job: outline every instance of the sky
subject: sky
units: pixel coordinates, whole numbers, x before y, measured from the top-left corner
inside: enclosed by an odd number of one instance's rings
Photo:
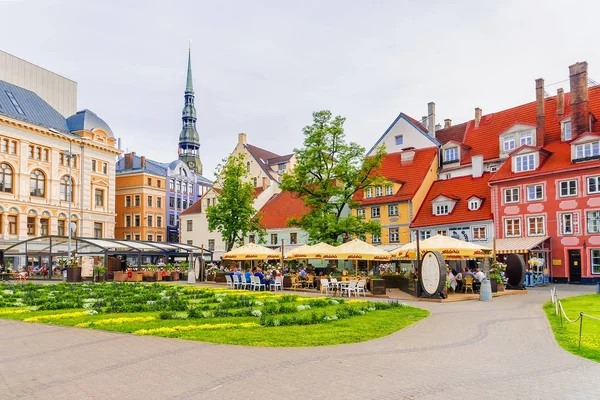
[[[325,109],[347,118],[345,126],[348,139],[369,149],[402,111],[418,120],[427,114],[427,102],[436,102],[436,122],[449,118],[456,124],[473,118],[475,106],[483,108],[483,115],[535,100],[535,78],[544,77],[548,93],[554,94],[559,86],[568,91],[568,66],[584,59],[589,63],[589,76],[600,83],[600,54],[597,50],[598,27],[593,18],[600,14],[599,1],[419,1],[327,1],[228,1],[0,0],[0,49],[78,82],[78,109],[88,108],[103,118],[122,141],[122,148],[164,163],[176,159],[187,64],[188,44],[191,39],[193,75],[204,175],[211,178],[216,165],[234,149],[239,132],[247,133],[249,143],[284,155],[303,145],[302,128],[312,122],[312,112]]]

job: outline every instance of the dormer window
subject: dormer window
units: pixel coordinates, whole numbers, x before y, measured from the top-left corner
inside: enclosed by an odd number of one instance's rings
[[[441,205],[437,205],[436,208],[436,215],[440,216],[441,215],[447,215],[449,212],[449,207],[447,204],[443,204]]]
[[[522,133],[520,137],[520,144],[521,146],[526,145],[531,146],[533,143],[533,137],[532,132],[524,132],[526,133]]]
[[[393,189],[392,185],[387,185],[386,188],[386,195],[388,196],[393,195]]]
[[[513,135],[508,135],[510,136],[506,136],[503,140],[503,151],[505,152],[509,152],[515,149],[515,136]]]
[[[377,186],[376,189],[376,197],[382,197],[383,193],[383,190],[381,186]]]
[[[568,119],[561,123],[561,128],[562,140],[564,141],[568,141],[572,140],[572,134],[571,121],[572,120]]]
[[[370,187],[369,186],[366,190],[366,198],[372,198],[373,196],[373,189]]]
[[[528,153],[530,154],[518,155],[514,157],[513,172],[520,172],[531,171],[535,169],[535,153]]]
[[[474,211],[479,209],[480,205],[480,200],[478,199],[473,199],[469,201],[468,206],[469,210]]]
[[[453,162],[455,162],[459,160],[459,156],[458,147],[450,147],[452,148],[445,149],[444,152],[444,161],[448,163]]]
[[[575,150],[576,159],[582,159],[595,158],[600,156],[600,142],[596,141],[597,142],[593,142],[576,145]]]

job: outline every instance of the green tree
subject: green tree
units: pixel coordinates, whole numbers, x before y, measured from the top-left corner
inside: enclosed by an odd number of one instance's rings
[[[260,235],[264,234],[259,224],[259,217],[253,206],[254,185],[249,181],[244,179],[248,176],[244,155],[243,154],[236,156],[231,156],[218,166],[216,171],[217,181],[214,189],[217,195],[217,203],[207,208],[207,217],[210,231],[219,231],[226,245],[227,252],[231,250],[236,243],[242,243],[245,236],[250,232],[256,232]]]
[[[385,147],[380,147],[374,156],[365,158],[365,149],[354,142],[346,143],[343,125],[346,119],[339,116],[333,117],[330,111],[313,112],[313,124],[305,127],[303,131],[305,137],[303,149],[295,149],[298,163],[295,168],[283,177],[281,188],[294,194],[303,200],[310,211],[299,219],[288,219],[288,225],[300,227],[308,233],[311,241],[322,241],[332,244],[339,243],[345,235],[363,237],[367,233],[380,235],[381,230],[380,223],[364,221],[364,218],[344,214],[349,209],[355,208],[358,204],[353,198],[357,192],[383,181],[380,172],[381,161],[385,155]]]

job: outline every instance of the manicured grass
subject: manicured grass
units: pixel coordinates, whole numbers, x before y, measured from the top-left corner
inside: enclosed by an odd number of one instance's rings
[[[281,347],[318,346],[360,342],[389,335],[427,316],[427,311],[400,304],[376,303],[363,300],[346,300],[230,290],[185,287],[180,285],[112,284],[60,285],[16,285],[5,291],[0,290],[0,318],[128,333],[178,338],[216,343],[256,346]]]
[[[559,316],[555,315],[555,309],[552,302],[547,302],[544,307],[557,341],[561,347],[574,354],[593,360],[600,362],[600,321],[589,318],[583,317],[583,326],[581,340],[581,349],[579,349],[579,321],[575,323],[569,323],[563,317],[561,325],[561,320]],[[563,308],[569,319],[574,320],[578,317],[580,312],[596,317],[600,317],[600,294],[593,294],[566,298],[561,300]]]

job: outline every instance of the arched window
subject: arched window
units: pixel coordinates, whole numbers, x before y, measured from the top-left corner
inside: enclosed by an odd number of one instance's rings
[[[247,171],[250,171],[250,162],[248,161],[246,165]]]
[[[5,163],[0,163],[0,192],[7,192],[12,193],[13,170],[9,164]]]
[[[72,185],[73,185],[72,181],[69,177],[69,176],[66,175],[61,178],[60,183],[60,200],[65,201],[72,201]]]
[[[30,195],[37,197],[45,197],[45,176],[43,172],[39,170],[35,170],[31,173],[30,180]]]

